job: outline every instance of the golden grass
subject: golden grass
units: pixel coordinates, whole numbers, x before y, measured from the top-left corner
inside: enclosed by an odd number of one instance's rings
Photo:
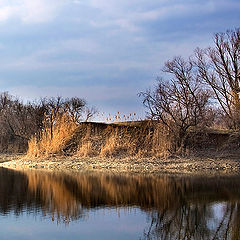
[[[126,144],[128,135],[127,137],[127,135],[126,130],[124,134],[122,129],[122,131],[118,128],[115,129],[108,130],[110,130],[110,134],[106,137],[105,143],[102,145],[101,150],[99,155],[105,157],[110,157],[119,155],[128,149]]]
[[[51,154],[60,153],[63,149],[64,148],[66,143],[70,140],[77,127],[77,125],[75,122],[71,121],[70,117],[65,114],[58,114],[55,116],[55,120],[51,130],[50,128],[46,128],[42,131],[40,139],[36,136],[33,136],[30,140],[28,144],[28,149],[27,156],[30,157],[38,157],[47,156]]]
[[[167,157],[169,154],[170,149],[172,148],[173,142],[173,137],[169,130],[164,126],[159,124],[154,129],[152,139],[149,141],[152,141],[152,149],[153,155],[157,156],[158,157]]]
[[[110,125],[103,130],[98,134],[91,130],[92,126],[88,126],[88,128],[85,135],[79,143],[78,151],[77,151],[76,155],[80,156],[89,157],[93,156],[106,157],[139,157],[137,158],[146,157],[165,157],[169,154],[169,150],[171,147],[171,138],[169,132],[165,127],[159,124],[155,124],[154,126],[137,127],[125,126],[114,126]]]
[[[135,157],[139,158],[144,157],[167,157],[172,144],[172,139],[167,128],[161,124],[147,121],[142,121],[141,123],[125,125],[119,124],[108,124],[86,123],[78,124],[72,121],[67,114],[62,113],[55,116],[52,126],[46,121],[45,127],[38,138],[38,136],[33,136],[28,143],[28,148],[27,157],[47,157],[53,154],[63,154],[67,151],[69,154],[81,157],[91,157],[95,156],[104,157],[115,157],[119,158],[126,157]],[[76,146],[74,151],[66,147],[71,145]]]
[[[141,121],[142,119],[135,113],[122,113],[118,112],[114,114],[109,114],[102,112],[103,113],[98,113],[97,116],[99,120],[104,122],[111,123],[119,123],[130,122]]]

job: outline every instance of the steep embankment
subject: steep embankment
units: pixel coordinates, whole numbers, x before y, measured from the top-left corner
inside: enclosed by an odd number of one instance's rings
[[[63,122],[64,127],[59,124],[59,128],[53,129],[53,137],[45,134],[39,139],[33,138],[29,144],[28,157],[47,157],[54,154],[71,156],[74,155],[80,157],[92,157],[96,156],[101,157],[114,157],[118,158],[127,157],[162,157],[167,155],[170,148],[171,140],[165,128],[158,126],[154,127],[146,122],[138,123],[134,125],[127,125],[96,123],[82,123],[79,125],[70,128],[68,132],[66,129],[70,126]],[[63,131],[59,131],[59,129],[65,129],[65,134],[62,134]]]
[[[124,158],[128,157],[145,158],[163,158],[175,156],[196,157],[239,158],[240,154],[240,132],[234,132],[222,130],[214,130],[210,129],[189,131],[181,147],[176,154],[173,149],[174,141],[172,134],[168,132],[164,126],[157,124],[152,124],[146,121],[121,124],[87,123],[82,123],[74,132],[71,138],[65,144],[61,151],[65,155],[84,157],[103,157]]]
[[[190,173],[204,173],[223,172],[227,173],[240,171],[240,149],[239,145],[240,141],[240,133],[233,133],[221,131],[195,131],[189,132],[179,155],[170,153],[171,136],[162,127],[149,125],[145,121],[134,125],[123,125],[96,123],[83,123],[74,130],[71,136],[66,138],[66,141],[60,140],[61,144],[57,151],[49,155],[37,156],[28,155],[19,160],[10,161],[0,164],[4,167],[15,168],[42,168],[52,170],[78,170],[101,169],[114,171],[149,172],[160,172],[181,173],[185,172]]]
[[[240,132],[235,132],[215,130],[192,130],[188,132],[187,136],[183,139],[180,147],[175,143],[179,142],[175,135],[167,130],[163,125],[146,121],[126,123],[116,124],[110,124],[89,122],[82,123],[78,125],[61,119],[57,125],[55,125],[51,134],[45,130],[40,139],[34,136],[29,142],[27,156],[29,158],[44,158],[57,155],[62,156],[90,157],[109,158],[124,158],[128,157],[141,158],[164,158],[175,155],[179,156],[204,157],[236,157],[240,156]]]

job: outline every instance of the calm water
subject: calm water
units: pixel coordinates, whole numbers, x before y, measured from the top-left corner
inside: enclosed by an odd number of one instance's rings
[[[230,177],[182,177],[127,174],[76,173],[70,174],[48,173],[36,171],[19,172],[0,168],[0,225],[1,239],[79,239],[186,239],[240,239],[240,176]]]

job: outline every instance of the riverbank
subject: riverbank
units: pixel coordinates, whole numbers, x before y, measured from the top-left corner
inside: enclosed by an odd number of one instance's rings
[[[115,159],[117,158],[99,158],[95,157],[91,158],[62,157],[58,156],[46,159],[28,159],[22,155],[2,155],[0,161],[0,167],[1,167],[19,170],[30,169],[38,169],[56,171],[71,171],[96,170],[118,172],[160,173],[179,173],[206,174],[221,173],[225,174],[240,173],[240,159],[235,156],[209,158],[187,158],[173,157],[164,159],[152,158],[139,159],[131,158]]]

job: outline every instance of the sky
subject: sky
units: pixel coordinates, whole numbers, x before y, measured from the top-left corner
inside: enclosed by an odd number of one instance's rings
[[[113,114],[118,112],[122,114],[135,113],[142,118],[145,113],[142,103],[142,99],[138,97],[138,93],[154,86],[157,76],[161,76],[161,69],[165,61],[180,55],[186,57],[192,54],[196,47],[204,48],[213,45],[213,34],[240,27],[240,0],[105,0],[0,0],[0,92],[6,91],[25,100],[32,100],[42,97],[51,96],[74,97],[85,98],[90,106],[94,106],[101,112]]]

